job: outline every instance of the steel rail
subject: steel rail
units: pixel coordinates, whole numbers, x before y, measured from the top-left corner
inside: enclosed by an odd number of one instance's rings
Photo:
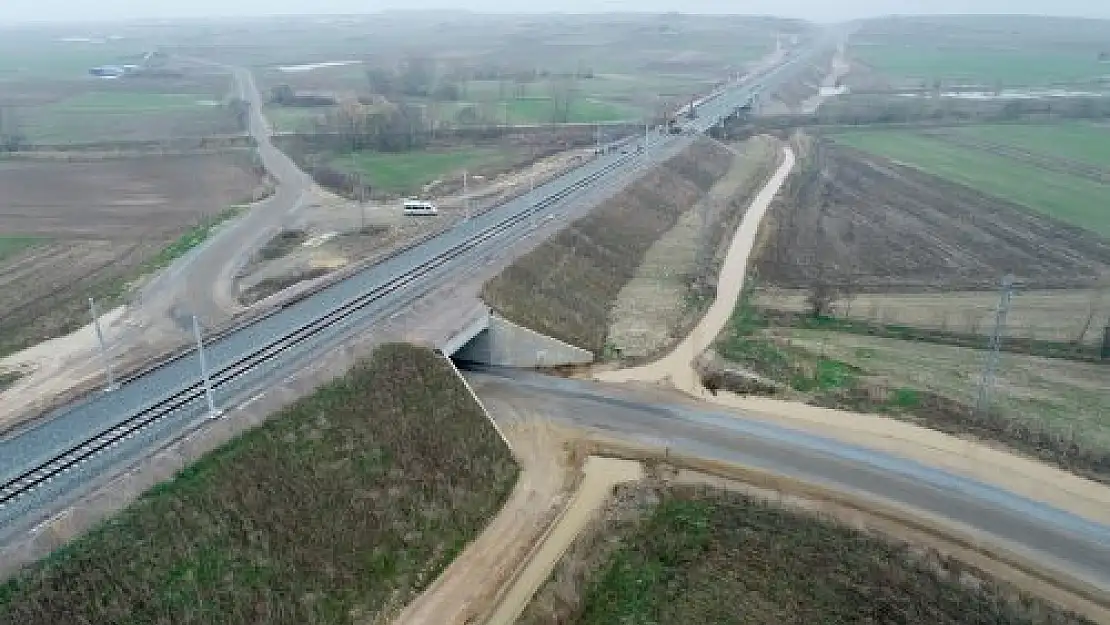
[[[348,300],[326,313],[220,368],[212,377],[213,388],[222,387],[273,360],[281,353],[352,317],[361,310],[389,295],[412,285],[471,250],[500,237],[545,209],[593,185],[628,164],[636,156],[622,155],[602,168],[539,200],[526,208],[495,223],[386,282]],[[103,452],[112,448],[182,409],[203,396],[203,384],[197,381],[136,412],[118,423],[75,445],[0,485],[0,508],[5,506]]]

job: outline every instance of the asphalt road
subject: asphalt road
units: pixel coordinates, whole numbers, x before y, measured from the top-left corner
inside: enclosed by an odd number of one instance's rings
[[[250,70],[189,58],[191,62],[213,66],[232,73],[240,99],[250,102],[249,132],[257,144],[257,151],[266,170],[276,183],[275,192],[268,198],[252,206],[246,215],[217,230],[211,238],[178,262],[143,289],[140,298],[145,306],[160,306],[183,330],[191,330],[191,316],[195,314],[205,323],[216,324],[231,317],[240,308],[234,293],[234,276],[249,260],[250,254],[278,234],[288,218],[303,206],[314,183],[291,159],[272,144],[272,130],[263,113],[263,100]]]
[[[979,482],[903,459],[808,434],[691,405],[646,402],[643,396],[611,385],[549,377],[530,372],[472,368],[464,374],[496,419],[499,401],[525,406],[552,423],[599,431],[607,435],[653,447],[669,447],[672,453],[748,466],[842,492],[876,499],[970,527],[1009,549],[1074,576],[1110,593],[1110,527]]]
[[[694,140],[692,135],[654,135],[648,138],[651,144],[641,152],[644,137],[628,142],[628,153],[616,152],[604,155],[520,197],[454,227],[436,237],[212,342],[205,348],[210,368],[216,371],[355,298],[442,254],[443,250],[473,239],[475,234],[511,216],[526,212],[543,199],[579,185],[584,179],[613,164],[620,163],[611,173],[491,240],[475,246],[398,293],[388,295],[320,335],[286,350],[263,366],[253,369],[216,391],[216,403],[224,405],[251,392],[341,340],[355,329],[366,329],[470,267],[486,263],[538,228],[546,217],[567,214],[583,206],[594,205],[653,166],[673,156]],[[199,382],[200,374],[196,358],[190,354],[128,381],[112,393],[98,394],[60,410],[26,427],[9,432],[0,442],[0,485],[5,483],[171,395]],[[38,512],[64,503],[93,481],[157,448],[206,415],[206,407],[198,399],[116,446],[0,508],[0,540],[30,523]],[[282,184],[271,211],[254,211],[233,229],[224,229],[208,246],[225,246],[227,254],[244,247],[241,237],[267,236],[263,232],[276,215],[298,202],[304,181],[296,167],[266,141],[259,144],[264,156],[270,154],[278,165],[274,171]],[[699,117],[688,124],[695,133],[703,132],[721,115],[745,102],[753,91],[782,76],[792,67],[789,63],[760,78],[758,85],[734,86],[701,107]],[[195,264],[185,273],[185,279],[198,281],[197,292],[211,292],[213,274]],[[256,102],[252,131],[269,135]],[[239,78],[247,95],[257,95],[248,75]],[[225,254],[197,254],[192,263],[205,263]],[[224,272],[225,258],[209,267],[212,272]]]

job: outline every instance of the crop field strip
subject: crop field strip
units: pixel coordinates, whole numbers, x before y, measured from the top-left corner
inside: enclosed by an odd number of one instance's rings
[[[836,142],[884,157],[939,177],[1021,205],[1042,214],[1110,238],[1110,211],[1105,202],[1110,186],[1081,176],[1049,170],[987,151],[954,145],[943,140],[910,132],[863,131],[833,134]]]

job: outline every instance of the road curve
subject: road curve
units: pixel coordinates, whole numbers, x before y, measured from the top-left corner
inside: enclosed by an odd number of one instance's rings
[[[969,528],[984,540],[1084,582],[1110,596],[1110,527],[996,487],[905,459],[745,417],[741,413],[705,408],[689,402],[660,403],[628,389],[601,383],[549,377],[530,372],[471,367],[465,376],[496,419],[499,403],[527,406],[529,411],[554,424],[584,429],[651,447],[665,447],[675,454],[750,467],[840,492],[886,502],[954,526]]]
[[[218,68],[233,74],[238,97],[250,104],[249,133],[256,143],[257,151],[263,165],[276,184],[274,195],[253,205],[246,215],[217,230],[209,240],[172,266],[143,289],[139,300],[145,303],[157,303],[184,329],[188,329],[190,315],[195,314],[207,325],[214,325],[231,317],[240,309],[234,290],[234,276],[249,260],[250,255],[280,231],[287,218],[303,206],[315,183],[289,157],[273,145],[271,128],[263,113],[264,102],[250,69],[223,65],[201,59],[187,58],[190,62]]]

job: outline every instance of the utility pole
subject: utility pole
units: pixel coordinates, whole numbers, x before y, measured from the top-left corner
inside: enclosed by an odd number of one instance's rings
[[[1110,321],[1109,319],[1104,330],[1104,334],[1100,356],[1100,361],[1110,361]]]
[[[996,319],[990,340],[986,362],[983,370],[978,393],[976,411],[981,414],[988,410],[1000,356],[1001,345],[1006,322],[1011,306],[1014,289],[1014,279],[1013,275],[1006,275],[1002,281],[1000,298],[996,313]]]
[[[118,384],[116,383],[110,355],[108,352],[99,318],[98,310],[94,298],[89,298],[90,311],[99,345],[102,359],[105,370],[106,380],[105,392],[111,392],[118,389]]]
[[[217,419],[223,412],[218,410],[215,405],[211,381],[207,365],[199,322],[196,316],[192,315],[192,322],[194,335],[197,346],[198,357],[208,410],[208,415],[210,419]]]
[[[463,172],[463,197],[465,217],[466,221],[470,219],[470,199],[468,189],[468,173],[465,169]]]

